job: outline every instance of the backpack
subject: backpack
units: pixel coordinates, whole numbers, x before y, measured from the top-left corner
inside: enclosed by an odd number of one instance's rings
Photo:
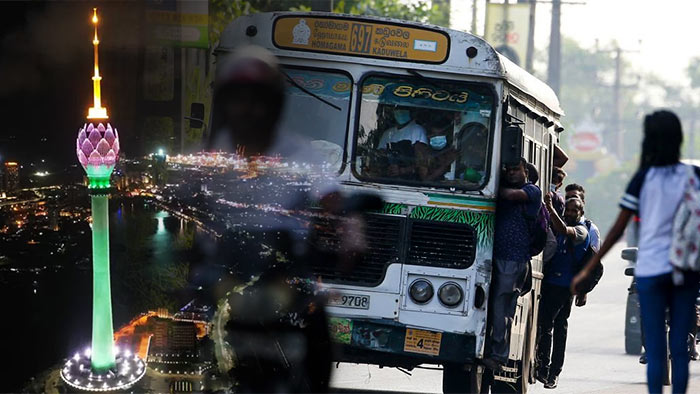
[[[585,294],[591,292],[599,282],[604,272],[603,266],[600,262],[595,266],[593,271],[586,281],[582,282],[577,288],[578,294]],[[592,245],[589,241],[589,245],[585,251],[580,261],[577,262],[576,273],[580,272],[584,265],[586,263],[598,253],[593,249]],[[592,222],[587,219],[584,222],[590,237],[591,231],[591,226]]]
[[[698,188],[699,183],[694,166],[687,166],[687,171],[688,175],[684,187],[683,197],[676,211],[673,222],[673,226],[672,239],[669,258],[672,265],[677,268],[683,271],[700,271],[700,191]]]
[[[546,232],[551,231],[549,226],[550,216],[544,204],[541,204],[537,214],[535,217],[528,216],[525,212],[525,208],[523,208],[523,215],[527,223],[530,242],[530,255],[534,257],[538,255],[543,251],[547,241],[548,233]]]

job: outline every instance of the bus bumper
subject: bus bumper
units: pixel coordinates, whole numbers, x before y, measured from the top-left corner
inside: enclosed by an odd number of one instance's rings
[[[442,364],[446,362],[471,363],[475,360],[476,348],[476,336],[468,333],[463,334],[439,332],[409,328],[400,323],[384,320],[355,319],[332,317],[329,321],[330,336],[336,345],[335,360],[342,362],[363,363],[394,367],[412,368],[420,364]],[[419,343],[422,338],[424,343]]]

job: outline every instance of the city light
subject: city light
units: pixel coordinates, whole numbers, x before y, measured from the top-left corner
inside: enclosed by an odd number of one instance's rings
[[[60,371],[61,378],[69,385],[80,390],[95,391],[114,391],[126,389],[130,387],[141,379],[146,374],[145,362],[139,358],[121,356],[117,356],[115,362],[115,368],[106,371],[98,372],[92,371],[89,358],[80,358],[79,354],[75,354],[78,356],[68,360]],[[131,371],[136,369],[136,375]]]

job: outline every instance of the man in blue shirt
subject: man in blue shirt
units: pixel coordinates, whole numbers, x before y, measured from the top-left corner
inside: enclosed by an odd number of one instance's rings
[[[563,366],[567,336],[568,320],[571,310],[573,298],[570,292],[570,287],[572,280],[584,262],[587,251],[591,244],[591,238],[586,225],[583,220],[584,208],[583,201],[578,198],[568,199],[565,204],[564,220],[559,217],[553,205],[551,195],[546,195],[545,200],[545,205],[550,214],[552,228],[557,236],[557,250],[554,256],[545,267],[541,293],[538,322],[537,361],[536,378],[544,383],[545,388],[552,389],[557,386],[558,378]]]
[[[491,329],[490,354],[484,358],[484,364],[492,370],[499,370],[508,361],[510,332],[518,297],[522,289],[527,275],[528,263],[531,257],[530,253],[531,235],[529,229],[528,218],[536,218],[541,206],[542,194],[538,187],[528,182],[527,160],[521,159],[517,165],[506,167],[505,178],[499,191],[495,221],[491,291],[489,302],[489,318]]]

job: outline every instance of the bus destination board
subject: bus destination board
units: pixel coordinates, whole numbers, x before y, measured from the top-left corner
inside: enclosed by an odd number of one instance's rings
[[[432,63],[442,63],[447,59],[449,42],[447,34],[433,30],[416,28],[392,24],[373,23],[351,19],[310,17],[298,17],[280,17],[275,21],[273,39],[276,46],[281,48],[314,52],[330,53],[404,61]]]

